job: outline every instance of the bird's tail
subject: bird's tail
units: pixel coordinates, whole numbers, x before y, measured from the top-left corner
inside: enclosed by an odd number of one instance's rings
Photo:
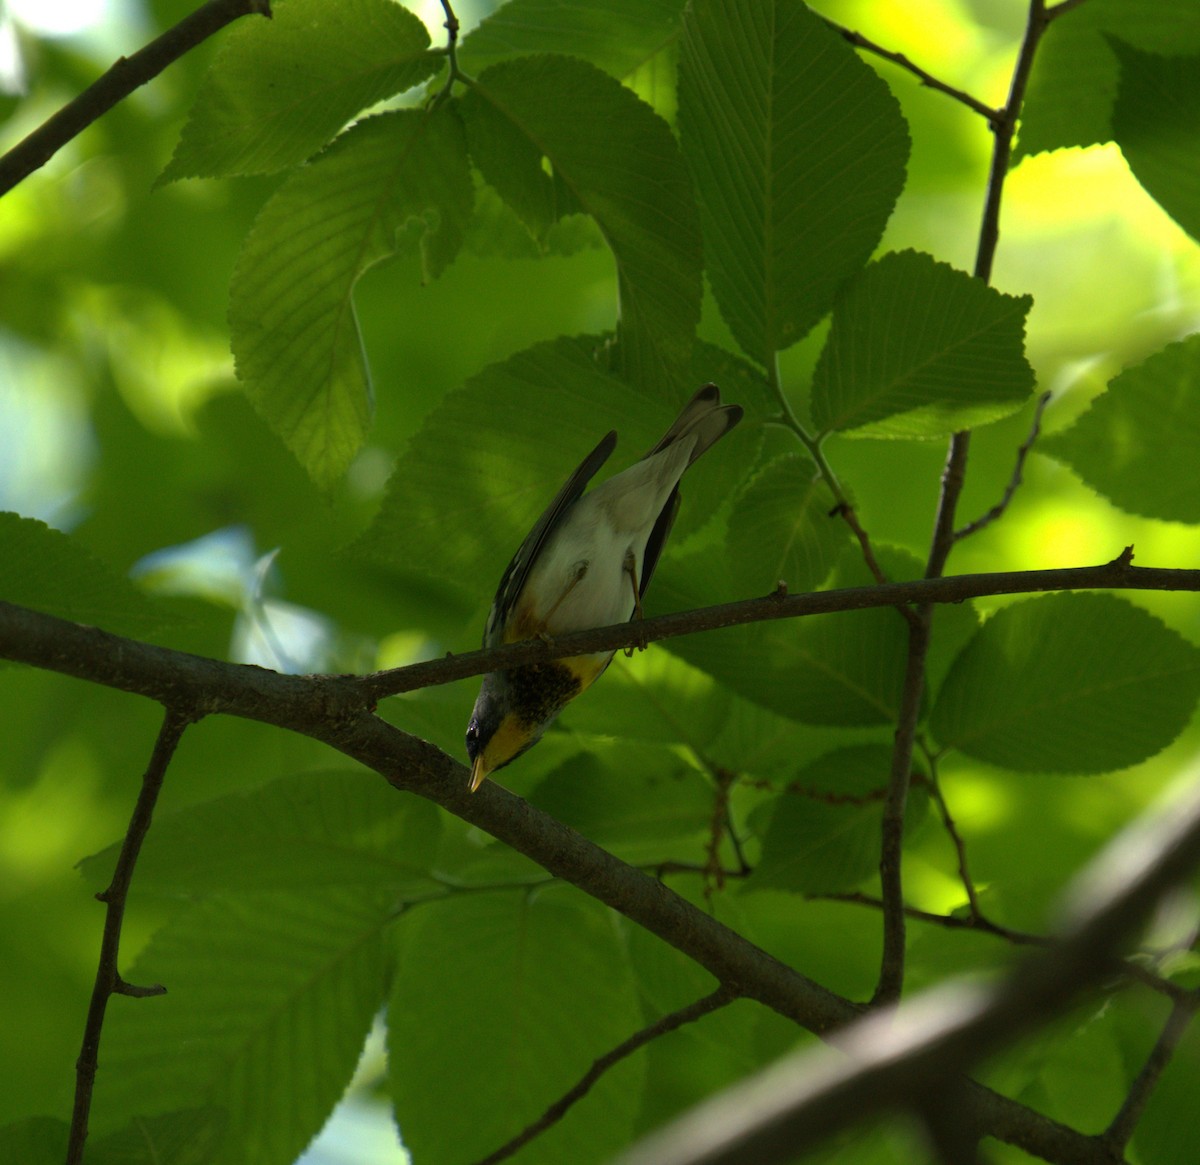
[[[674,422],[660,440],[645,456],[649,457],[661,451],[682,438],[694,435],[696,440],[689,459],[689,465],[704,453],[742,419],[743,409],[737,405],[721,405],[719,388],[714,384],[708,384],[699,390],[684,407]]]

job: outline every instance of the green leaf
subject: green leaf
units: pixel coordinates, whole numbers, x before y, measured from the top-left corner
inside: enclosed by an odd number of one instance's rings
[[[461,43],[458,57],[463,68],[473,75],[506,58],[552,52],[581,57],[616,77],[625,78],[668,47],[678,35],[683,0],[573,0],[567,5],[558,0],[509,0],[485,18]]]
[[[767,709],[799,723],[846,728],[894,723],[903,681],[908,639],[906,623],[895,610],[880,608],[753,624],[665,641],[665,646],[737,693]],[[714,561],[709,549],[667,562],[659,571],[651,597],[651,613],[711,605],[739,597],[729,581],[726,563]],[[974,628],[976,616],[969,604],[938,611],[930,669],[939,672],[946,647],[955,647]],[[864,562],[858,545],[846,547],[828,582],[828,589],[873,585],[875,581]],[[909,552],[893,547],[875,546],[876,556],[888,578],[898,581],[920,577],[924,566]]]
[[[631,659],[618,654],[604,675],[604,682],[589,689],[587,699],[572,701],[562,723],[572,731],[607,736],[619,734],[622,739],[667,744],[685,744],[702,752],[721,729],[731,704],[729,693],[713,684],[710,678],[671,653],[655,649],[635,653]]]
[[[292,1161],[319,1130],[351,1076],[372,1018],[382,1001],[389,960],[385,933],[396,913],[392,895],[306,888],[302,893],[267,893],[206,901],[166,925],[154,938],[129,975],[133,982],[166,984],[166,996],[129,1002],[119,999],[110,1011],[104,1039],[104,1071],[98,1076],[94,1111],[122,1124],[134,1115],[151,1115],[199,1105],[225,1110],[228,1133],[210,1165],[243,1165],[248,1161]]]
[[[378,516],[360,544],[371,555],[396,564],[420,563],[424,571],[461,581],[478,595],[481,604],[490,600],[503,569],[543,509],[584,456],[611,427],[619,433],[620,445],[601,475],[625,468],[661,437],[686,397],[682,392],[672,404],[649,398],[600,368],[597,356],[602,339],[562,339],[535,346],[483,371],[433,409],[397,465]],[[745,450],[758,439],[753,427],[745,421],[685,476],[679,529],[708,516],[728,489],[721,467],[746,461]]]
[[[1193,1025],[1185,1034],[1167,1065],[1156,1088],[1151,1092],[1142,1120],[1138,1123],[1133,1144],[1139,1161],[1147,1165],[1175,1165],[1179,1162],[1194,1160],[1200,1152],[1200,1125],[1193,1119],[1196,1083],[1200,1075],[1200,1031]]]
[[[737,592],[747,596],[768,593],[782,580],[792,593],[814,590],[825,580],[851,535],[840,517],[832,513],[835,503],[832,493],[818,475],[809,459],[788,454],[766,465],[749,483],[737,499],[730,518],[727,545],[731,580]]]
[[[88,1138],[86,1158],[88,1165],[209,1165],[218,1151],[225,1127],[224,1113],[214,1109],[192,1109],[172,1112],[152,1117],[138,1117],[122,1130],[103,1138]]]
[[[1070,428],[1045,438],[1036,448],[1070,465],[1087,484],[1126,511],[1151,518],[1192,523],[1200,522],[1200,475],[1195,474],[1196,451],[1200,446],[1200,336],[1170,345],[1117,376]]]
[[[139,857],[137,875],[138,892],[196,899],[232,891],[281,890],[328,887],[389,888],[393,893],[426,892],[437,886],[430,877],[440,833],[440,818],[431,803],[397,791],[376,776],[357,771],[296,773],[256,789],[237,793],[157,818]],[[85,877],[100,889],[107,883],[119,846],[115,845],[81,863]]]
[[[866,269],[838,298],[830,332],[814,373],[812,418],[822,433],[838,431],[873,437],[935,437],[994,421],[1019,409],[1031,392],[1035,378],[1023,352],[1024,323],[1033,299],[1005,295],[972,277],[920,252],[890,253]]]
[[[607,74],[577,58],[546,55],[496,63],[482,73],[461,103],[474,163],[537,237],[564,212],[580,209],[595,219],[616,259],[620,310],[618,329],[620,367],[629,378],[672,399],[683,386],[682,375],[688,368],[701,302],[701,242],[696,210],[683,160],[669,127],[651,108]]]
[[[391,0],[291,0],[279,5],[271,21],[244,20],[229,31],[199,91],[172,158],[159,180],[275,172],[299,163],[323,146],[359,111],[420,83],[441,68],[443,56],[429,50],[430,38],[420,18]]]
[[[139,634],[158,628],[165,622],[166,610],[138,589],[128,578],[116,574],[72,538],[38,520],[0,511],[0,600],[34,609],[69,620],[99,626],[118,633]]]
[[[47,1116],[34,1116],[0,1127],[0,1160],[18,1162],[22,1165],[60,1165],[64,1159],[68,1140],[69,1127],[65,1121]]]
[[[1112,44],[1120,63],[1120,85],[1113,113],[1113,133],[1133,173],[1145,190],[1195,239],[1200,241],[1200,163],[1195,146],[1200,134],[1200,56],[1166,57],[1142,52],[1118,41]]]
[[[629,862],[654,861],[671,852],[671,843],[701,835],[711,826],[713,796],[711,783],[668,749],[619,740],[578,756],[557,768],[528,794],[529,801]]]
[[[837,288],[867,261],[878,242],[904,182],[909,140],[898,103],[878,75],[845,42],[799,0],[769,0],[748,5],[735,0],[695,0],[685,17],[681,59],[679,122],[686,157],[697,186],[711,284],[722,314],[745,353],[762,365],[769,365],[776,352],[799,340],[830,309]]]
[[[931,717],[931,728],[943,748],[954,748],[980,760],[1021,771],[1101,773],[1137,764],[1166,747],[1184,728],[1200,695],[1200,651],[1149,613],[1115,596],[1096,594],[1058,594],[1018,602],[994,614],[966,646],[946,677]]]
[[[398,1123],[415,1161],[471,1161],[491,1152],[535,1119],[601,1055],[642,1027],[635,987],[620,939],[606,908],[572,891],[553,889],[465,895],[420,908],[404,918],[400,964],[388,1018],[390,1076]],[[522,1159],[530,1163],[601,1162],[628,1143],[639,1102],[643,1058],[639,1054],[604,1076],[577,1107],[523,1150]],[[462,1119],[464,1100],[491,1095],[497,1103],[471,1106],[470,1120]]]
[[[798,771],[785,792],[775,799],[762,843],[762,855],[745,890],[783,889],[812,894],[850,890],[878,873],[883,804],[888,786],[892,749],[880,743],[841,748],[818,758]],[[922,785],[912,785],[905,826],[910,829],[923,819],[929,801]]]
[[[461,126],[453,111],[446,107],[434,112],[410,110],[384,114],[356,124],[310,165],[286,182],[264,208],[243,246],[231,287],[230,329],[238,373],[253,404],[320,486],[332,486],[363,443],[372,410],[370,382],[352,301],[353,286],[368,268],[409,246],[419,246],[428,276],[437,276],[456,255],[470,214],[473,194]]]
[[[1113,104],[1118,90],[1119,65],[1109,37],[1114,37],[1144,52],[1173,54],[1200,51],[1200,8],[1170,0],[1089,0],[1054,20],[1038,48],[1023,108],[1014,160],[1046,150],[1103,143],[1112,139]],[[1163,108],[1159,115],[1168,120],[1177,110]]]
[[[786,717],[803,723],[852,727],[890,723],[894,718],[902,679],[907,638],[903,621],[895,611],[880,609],[831,614],[735,627],[667,641],[668,648],[730,687],[736,693]],[[652,613],[706,606],[740,597],[729,582],[727,567],[708,549],[660,565],[652,593]],[[831,586],[863,585],[871,581],[859,567],[860,557],[857,546],[846,552],[831,580]]]

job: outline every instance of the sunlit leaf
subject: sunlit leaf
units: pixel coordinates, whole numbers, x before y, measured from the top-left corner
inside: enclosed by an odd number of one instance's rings
[[[698,0],[687,10],[682,47],[679,120],[687,160],[697,185],[710,279],[720,310],[747,356],[767,365],[777,351],[799,340],[829,310],[837,287],[866,261],[878,243],[903,183],[909,142],[898,104],[878,75],[799,0],[770,0],[749,5],[732,0]]]
[[[319,158],[284,184],[263,210],[242,249],[231,287],[230,328],[238,374],[257,409],[319,485],[328,487],[340,476],[363,443],[372,412],[371,386],[351,294],[362,272],[407,246],[419,246],[428,276],[437,276],[456,254],[471,210],[472,191],[461,127],[450,108],[435,112],[403,111],[379,115],[350,128]]]
[[[151,1115],[203,1104],[226,1112],[227,1134],[209,1165],[241,1165],[250,1160],[292,1160],[321,1127],[352,1073],[370,1023],[383,997],[388,956],[385,934],[395,912],[391,895],[308,888],[303,895],[282,892],[213,899],[181,915],[157,933],[128,976],[134,981],[164,983],[168,994],[110,1010],[104,1038],[104,1071],[98,1077],[94,1111],[118,1125],[135,1115]]]
[[[642,1026],[635,987],[618,934],[604,908],[580,895],[553,889],[465,895],[423,907],[405,918],[399,967],[388,1017],[390,1079],[397,1119],[414,1159],[472,1161],[492,1151],[536,1118],[600,1056]],[[532,1141],[521,1154],[530,1162],[603,1161],[629,1140],[637,1109],[642,1063],[637,1055],[603,1078],[566,1119]],[[473,1106],[471,1120],[462,1119],[464,1097],[503,1097],[502,1103]]]
[[[1100,773],[1136,764],[1166,747],[1184,728],[1200,695],[1200,651],[1148,612],[1114,596],[1098,594],[1058,594],[1017,602],[993,615],[965,647],[944,682],[929,724],[940,743],[979,759],[1021,771]]]
[[[908,251],[883,256],[845,289],[835,306],[832,327],[813,379],[812,415],[819,429],[875,437],[929,437],[945,435],[1001,418],[1019,409],[1032,391],[1034,376],[1024,354],[1024,326],[1033,299],[1005,295],[960,271],[918,252]]]
[[[414,14],[392,0],[289,0],[279,5],[270,21],[254,19],[239,22],[227,35],[199,93],[162,180],[273,172],[304,160],[331,139],[355,114],[383,99],[420,83],[442,67],[443,56],[429,51],[429,32]]]
[[[1047,437],[1036,448],[1069,464],[1090,486],[1128,512],[1170,521],[1200,522],[1200,476],[1196,472],[1196,450],[1200,448],[1200,337],[1193,337],[1164,349],[1117,376],[1081,417],[1067,430]]]
[[[1200,56],[1168,57],[1142,52],[1118,41],[1112,43],[1120,64],[1120,84],[1113,112],[1113,133],[1133,173],[1148,193],[1195,239],[1200,241],[1200,162],[1195,145],[1200,134]]]
[[[564,56],[545,55],[501,62],[483,71],[462,102],[474,163],[536,236],[565,212],[581,210],[594,218],[616,259],[620,306],[618,329],[621,368],[628,377],[670,399],[682,385],[681,375],[689,365],[701,301],[701,246],[696,210],[682,157],[666,122],[620,83],[583,60]]]

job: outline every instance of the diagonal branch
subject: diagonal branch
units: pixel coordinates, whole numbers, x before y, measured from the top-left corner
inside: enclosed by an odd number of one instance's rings
[[[1186,996],[1175,999],[1163,1028],[1150,1054],[1132,1085],[1118,1113],[1104,1134],[1104,1139],[1118,1152],[1122,1152],[1128,1143],[1152,1093],[1193,1019],[1200,1000],[1193,991]]]
[[[76,1085],[66,1159],[67,1165],[79,1165],[83,1158],[101,1035],[107,1004],[113,993],[141,998],[165,993],[165,987],[158,985],[143,987],[128,983],[119,973],[118,961],[121,932],[127,897],[140,848],[149,829],[154,808],[165,773],[184,730],[197,718],[191,711],[170,705],[166,711],[120,851],[110,885],[95,896],[107,906],[97,971],[85,1026],[81,1049],[76,1065]]]
[[[1051,398],[1051,393],[1045,392],[1038,398],[1030,431],[1024,442],[1018,448],[1014,468],[1010,479],[999,502],[994,505],[982,515],[954,532],[952,539],[956,542],[977,532],[996,520],[1003,515],[1023,481],[1023,469],[1028,455],[1040,434],[1043,413]]]
[[[992,108],[965,91],[949,85],[917,65],[902,53],[886,49],[858,32],[846,28],[826,18],[825,23],[852,45],[899,66],[917,78],[925,86],[952,97],[986,119],[993,125],[1001,118],[1003,112]]]
[[[553,876],[567,881],[675,947],[721,982],[735,984],[742,997],[755,1000],[815,1034],[827,1036],[859,1015],[861,1009],[776,959],[648,875],[624,863],[573,830],[491,781],[471,795],[465,767],[428,743],[403,732],[367,711],[361,679],[351,676],[287,676],[254,667],[220,662],[142,643],[0,602],[0,656],[194,709],[197,714],[224,713],[267,723],[318,739],[385,777],[394,787],[424,797],[530,858]],[[1074,1162],[1090,1141],[1086,1136],[968,1080],[963,1104],[982,1130],[1052,1161]],[[1200,572],[1144,571],[1134,578],[1200,591]],[[1054,590],[1080,581],[1071,571],[1030,572]],[[1110,580],[1132,569],[1124,558],[1104,568],[1082,568],[1094,579]],[[897,601],[894,592],[867,601],[865,605],[892,606]],[[643,633],[640,627],[607,629],[633,640]],[[945,601],[956,601],[944,585],[957,580],[938,580]],[[1002,587],[1016,585],[1010,576],[995,576]]]
[[[12,189],[31,173],[41,167],[60,149],[131,93],[157,76],[171,64],[228,24],[245,15],[256,13],[270,17],[269,0],[210,0],[131,56],[119,58],[101,77],[0,158],[0,197]]]
[[[480,1161],[477,1165],[495,1165],[511,1157],[537,1136],[560,1121],[574,1104],[583,1098],[609,1069],[653,1040],[726,1006],[737,998],[737,992],[723,985],[710,994],[680,1009],[666,1015],[636,1033],[594,1061],[578,1082],[549,1107],[544,1113],[508,1142]]]

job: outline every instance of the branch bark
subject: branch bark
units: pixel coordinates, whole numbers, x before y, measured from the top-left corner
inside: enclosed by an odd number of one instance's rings
[[[169,705],[155,744],[109,886],[95,896],[107,906],[97,971],[76,1068],[76,1084],[65,1165],[80,1165],[88,1132],[88,1124],[102,1030],[108,1001],[114,993],[142,998],[165,993],[165,987],[158,985],[145,987],[127,983],[118,972],[119,946],[127,897],[140,848],[150,826],[154,808],[166,771],[184,730],[196,718],[188,711]]]
[[[31,173],[45,164],[59,150],[121,101],[222,28],[243,16],[256,13],[270,17],[269,0],[211,0],[128,58],[122,56],[96,81],[0,158],[0,196],[8,192]]]
[[[282,675],[258,667],[224,663],[124,638],[0,602],[0,656],[192,709],[194,716],[222,713],[264,722],[318,739],[379,773],[395,787],[425,797],[532,859],[554,876],[575,885],[678,949],[718,979],[812,1032],[826,1037],[862,1014],[861,1008],[789,967],[649,877],[491,781],[470,795],[465,767],[430,744],[406,734],[370,713],[375,677]],[[734,623],[916,601],[955,602],[973,595],[1067,589],[1085,585],[1200,591],[1200,572],[1133,568],[1125,555],[1107,566],[931,580],[794,597],[773,597],[567,636],[551,646],[536,641],[458,659],[448,675],[442,661],[382,675],[390,685],[403,675],[402,691],[538,658],[545,651],[557,656]],[[964,1106],[981,1130],[1053,1162],[1092,1161],[1092,1139],[970,1081],[964,1085]]]

